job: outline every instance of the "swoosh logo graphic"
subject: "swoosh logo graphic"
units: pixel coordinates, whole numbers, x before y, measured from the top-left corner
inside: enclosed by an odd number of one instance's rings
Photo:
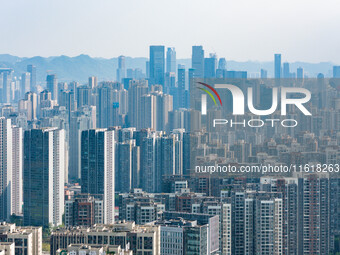
[[[221,105],[222,107],[222,102],[220,97],[216,90],[211,86],[205,83],[201,82],[196,82],[208,88],[214,92],[214,93],[217,97],[218,98]],[[215,103],[215,105],[217,105],[216,101],[212,95],[211,93],[206,90],[203,90],[206,92],[212,97]]]
[[[217,107],[217,104],[215,99],[211,93],[211,92],[206,89],[202,88],[198,88],[201,90],[205,92],[211,97]]]

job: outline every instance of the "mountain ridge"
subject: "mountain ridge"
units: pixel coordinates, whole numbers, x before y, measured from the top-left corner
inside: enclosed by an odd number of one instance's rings
[[[109,80],[115,80],[116,76],[116,70],[118,66],[118,58],[109,58],[90,57],[87,53],[72,57],[65,55],[45,57],[38,56],[30,57],[20,57],[9,54],[0,54],[0,68],[14,68],[14,75],[18,77],[27,70],[27,65],[32,64],[37,67],[37,82],[44,85],[47,73],[53,73],[57,74],[58,80],[67,82],[75,80],[81,83],[86,83],[89,76],[98,76],[98,81]],[[273,61],[242,61],[227,60],[227,70],[243,70],[248,71],[248,77],[252,77],[255,73],[259,73],[261,68],[268,70],[268,77],[273,75]],[[310,77],[315,77],[319,73],[324,73],[325,76],[331,76],[333,63],[331,62],[310,63],[299,61],[290,63],[290,72],[296,72],[296,68],[303,67],[306,74]],[[146,62],[149,58],[139,57],[126,57],[126,69],[131,68],[141,68],[145,74],[146,66]],[[187,68],[191,68],[191,59],[177,59],[177,64],[182,64]]]

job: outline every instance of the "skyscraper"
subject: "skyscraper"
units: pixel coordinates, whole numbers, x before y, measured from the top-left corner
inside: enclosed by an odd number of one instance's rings
[[[333,78],[340,78],[340,66],[333,66]]]
[[[30,74],[30,82],[31,90],[34,90],[36,87],[36,66],[32,65],[28,65],[27,68],[27,72],[31,73]]]
[[[192,85],[193,79],[197,77],[196,74],[195,69],[191,68],[188,70],[188,79],[189,85],[188,83],[189,90],[189,92],[191,88],[192,90]]]
[[[60,100],[59,105],[65,107],[68,115],[68,119],[70,123],[71,114],[72,112],[77,110],[77,104],[75,96],[75,92],[71,91],[62,91],[59,96]]]
[[[204,77],[204,51],[202,46],[192,46],[192,68],[195,69],[195,75],[197,78],[201,78]]]
[[[175,97],[175,109],[184,108],[186,108],[187,104],[186,106],[185,88],[186,82],[186,71],[184,66],[180,66],[178,69],[178,84],[177,93]]]
[[[274,77],[278,79],[281,78],[282,67],[281,66],[281,54],[275,54],[274,57]]]
[[[10,103],[12,99],[11,94],[11,87],[13,70],[8,68],[4,69],[1,69],[0,71],[0,75],[2,75],[2,103]]]
[[[128,116],[129,124],[131,127],[135,127],[140,130],[142,120],[142,116],[140,116],[139,112],[141,101],[141,97],[146,94],[148,93],[148,86],[146,81],[130,81],[130,84],[128,92]]]
[[[140,154],[139,147],[135,145],[135,140],[129,140],[118,144],[116,156],[117,156],[116,165],[119,170],[120,171],[116,171],[117,183],[118,185],[117,190],[121,192],[130,192],[134,188],[138,188],[139,180],[140,177],[139,172],[139,163],[140,157],[139,152]]]
[[[97,87],[97,77],[93,76],[89,77],[89,83],[88,83],[90,88],[92,89],[96,87]]]
[[[96,108],[93,106],[85,106],[75,112],[71,113],[69,133],[70,133],[69,138],[69,179],[76,180],[81,178],[81,132],[84,130],[92,129],[96,127],[96,117],[95,119],[96,112]]]
[[[156,98],[155,96],[150,94],[146,94],[141,97],[140,105],[138,114],[141,118],[141,124],[140,128],[144,129],[149,128],[156,130],[156,113],[157,109]]]
[[[150,79],[151,85],[153,84],[164,85],[165,73],[165,63],[164,50],[164,46],[150,46]]]
[[[9,219],[10,214],[11,210],[11,199],[10,201],[11,194],[12,172],[12,137],[11,120],[0,117],[0,130],[2,135],[0,137],[0,153],[1,157],[0,168],[0,219],[5,220]]]
[[[166,74],[165,81],[165,85],[163,91],[165,93],[172,93],[174,90],[176,86],[176,73],[174,72],[167,72]]]
[[[118,59],[118,63],[117,76],[117,80],[118,82],[122,82],[122,79],[126,78],[125,63],[125,56],[119,56]]]
[[[204,59],[204,78],[212,78],[216,77],[217,59],[216,55],[214,54],[210,54],[210,57]]]
[[[102,194],[104,202],[104,223],[109,224],[114,223],[114,208],[115,182],[114,178],[115,172],[115,149],[114,130],[100,129],[93,129],[82,131],[81,140],[81,189],[82,193],[97,194]]]
[[[159,131],[163,131],[167,129],[168,127],[169,122],[168,117],[169,112],[173,110],[173,98],[171,95],[160,92],[156,92],[152,94],[155,95],[156,99],[156,126],[155,130]]]
[[[218,65],[218,69],[226,70],[227,68],[227,63],[225,58],[220,58],[219,61]]]
[[[119,95],[118,91],[115,87],[116,83],[112,84],[113,83],[108,83],[100,86],[97,91],[98,91],[97,109],[98,111],[98,127],[103,128],[107,128],[114,125],[115,121],[116,121],[118,116],[116,116],[115,115],[116,119],[114,118],[114,111],[117,109],[114,106],[115,103],[118,103],[118,108],[119,106]]]
[[[49,90],[52,94],[52,99],[54,100],[58,100],[58,89],[57,78],[55,74],[50,74],[52,75],[47,75],[46,81],[47,85],[47,90]]]
[[[12,173],[11,196],[11,210],[10,214],[18,215],[22,214],[23,196],[23,131],[21,127],[12,126]]]
[[[37,105],[38,103],[37,98],[37,94],[32,92],[27,92],[25,95],[25,99],[19,101],[19,105],[18,107],[20,112],[25,112],[26,116],[27,116],[27,120],[31,121],[37,119]]]
[[[225,58],[220,58],[218,64],[218,69],[216,69],[216,76],[217,78],[221,78],[225,77],[226,71],[227,63]]]
[[[283,64],[283,78],[290,78],[290,69],[289,64],[290,63],[286,62],[284,63]]]
[[[23,178],[24,182],[24,224],[27,225],[48,227],[50,223],[54,226],[62,225],[62,216],[64,212],[64,184],[65,162],[65,131],[54,128],[43,128],[41,129],[33,129],[25,131],[24,136],[24,174]]]
[[[169,73],[171,72],[176,73],[176,53],[175,48],[167,48],[166,59],[166,72]]]
[[[267,70],[263,69],[261,69],[261,74],[260,75],[261,79],[265,79],[268,78],[267,74]]]
[[[156,184],[157,179],[156,162],[156,152],[157,154],[156,145],[156,141],[157,133],[153,132],[148,132],[146,137],[143,138],[141,142],[140,148],[140,156],[142,160],[141,161],[140,169],[141,179],[141,187],[144,191],[149,192],[154,192],[156,191],[157,183]]]
[[[81,86],[77,88],[76,99],[77,97],[77,107],[88,106],[92,105],[91,104],[91,88],[86,86]]]
[[[329,254],[329,226],[329,179],[328,174],[301,174],[299,176],[299,184],[298,197],[299,201],[298,210],[298,254]]]
[[[304,69],[302,67],[298,67],[297,70],[297,78],[299,79],[303,79],[304,77]]]
[[[21,75],[20,88],[20,97],[21,99],[24,98],[25,93],[31,91],[30,80],[31,80],[30,73],[28,72],[26,72]]]

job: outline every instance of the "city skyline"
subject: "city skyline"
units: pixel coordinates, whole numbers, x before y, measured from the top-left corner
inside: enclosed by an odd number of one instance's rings
[[[0,0],[2,32],[0,43],[0,255],[233,255],[340,255],[340,37],[338,33],[340,18],[337,1],[249,0],[232,1],[220,0],[124,0],[61,0],[55,1],[33,0]]]

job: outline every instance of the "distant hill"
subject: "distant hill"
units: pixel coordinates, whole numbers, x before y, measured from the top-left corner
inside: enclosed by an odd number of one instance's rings
[[[7,67],[15,69],[15,76],[20,76],[22,72],[26,71],[27,65],[32,64],[37,67],[37,82],[44,85],[47,73],[56,73],[59,81],[65,81],[67,82],[75,80],[81,83],[86,83],[89,76],[97,76],[99,81],[108,80],[115,80],[116,76],[116,71],[118,64],[117,58],[106,59],[104,58],[93,58],[87,55],[81,55],[74,57],[63,56],[47,57],[47,58],[38,56],[30,58],[22,58],[6,54],[0,54],[0,67]],[[259,73],[261,68],[267,69],[269,77],[273,75],[273,62],[261,62],[255,61],[239,62],[230,60],[229,62],[227,59],[227,66],[228,70],[244,70],[248,71],[250,77],[256,73]],[[317,63],[295,62],[290,64],[290,72],[295,72],[297,67],[303,67],[306,73],[310,77],[314,77],[320,72],[325,74],[325,76],[331,76],[333,63],[329,62]],[[141,68],[145,73],[147,58],[138,58],[126,57],[126,68]],[[191,67],[191,59],[178,59],[176,64],[182,64],[189,68]]]

